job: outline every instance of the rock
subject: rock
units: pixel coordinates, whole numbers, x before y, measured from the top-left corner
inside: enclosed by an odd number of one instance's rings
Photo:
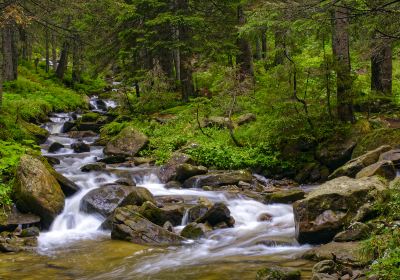
[[[56,165],[60,164],[61,163],[59,159],[54,157],[46,156],[45,157],[46,161],[47,160],[49,164],[53,166]]]
[[[207,128],[215,127],[221,129],[228,128],[232,127],[233,129],[234,125],[229,119],[229,118],[214,116],[213,116],[203,120],[202,127]]]
[[[267,213],[262,213],[262,215],[261,213],[257,219],[257,221],[262,222],[268,222],[272,221],[273,218],[272,215],[271,215]]]
[[[205,237],[205,228],[203,224],[193,223],[189,223],[191,224],[186,225],[182,231],[181,234],[182,237],[189,239],[194,239],[192,240],[199,239]]]
[[[18,119],[18,121],[27,132],[33,136],[36,140],[37,144],[44,144],[47,140],[50,134],[47,130],[32,123],[29,123],[21,119]]]
[[[298,172],[295,178],[295,181],[302,184],[319,182],[324,181],[328,178],[330,172],[328,168],[316,162],[310,162],[312,163],[305,164],[302,169]]]
[[[97,162],[97,163],[88,164],[82,167],[81,166],[81,171],[84,172],[98,171],[102,171],[102,170],[106,169],[106,164],[101,162]]]
[[[204,205],[197,205],[188,209],[186,214],[187,216],[187,223],[191,223],[197,220],[206,214],[208,210],[208,207]],[[212,205],[209,206],[212,207]]]
[[[330,260],[335,259],[335,262],[340,264],[353,266],[360,267],[367,265],[372,260],[372,256],[371,256],[362,252],[362,244],[358,242],[343,242],[339,243],[335,242],[332,242],[327,244],[316,247],[307,252],[303,256],[303,258],[315,261]]]
[[[150,202],[155,205],[157,203],[156,202],[153,196],[149,190],[145,188],[141,187],[134,187],[136,188],[131,188],[131,190],[129,194],[119,203],[119,207],[130,205],[142,206],[145,202]]]
[[[171,157],[171,158],[165,165],[161,167],[158,173],[158,177],[162,183],[166,183],[170,181],[175,179],[176,175],[177,167],[182,164],[189,163],[187,164],[192,164],[193,162],[189,155],[183,153],[177,152],[175,152]]]
[[[384,145],[395,147],[400,144],[400,129],[389,129],[383,128],[385,129],[377,129],[368,134],[358,141],[358,143],[353,152],[352,158],[356,158],[370,151],[378,148]]]
[[[355,222],[350,225],[345,231],[340,232],[336,234],[333,240],[337,242],[342,242],[357,241],[362,240],[368,237],[371,230],[370,229],[367,225],[359,222]]]
[[[163,228],[173,233],[174,233],[174,228],[172,224],[170,224],[172,223],[168,221],[164,223]]]
[[[14,236],[10,234],[9,236],[0,236],[0,252],[7,253],[17,253],[23,251],[33,251],[37,245],[37,238],[35,237],[21,238]]]
[[[337,138],[330,139],[318,145],[315,156],[318,161],[327,166],[330,170],[334,170],[338,168],[347,162],[351,159],[352,153],[356,145],[356,141],[352,139],[344,139],[340,136],[338,140]]]
[[[116,155],[118,156],[108,156],[103,159],[99,160],[99,162],[102,162],[108,164],[114,164],[123,163],[125,162],[127,157],[125,156],[120,156]]]
[[[132,160],[135,165],[135,166],[139,166],[145,164],[153,164],[155,163],[155,159],[151,158],[141,157],[133,157]]]
[[[68,134],[69,137],[78,139],[90,137],[95,137],[98,135],[95,132],[91,131],[72,131],[68,132]]]
[[[39,216],[32,214],[27,214],[21,213],[14,207],[10,210],[6,210],[6,211],[2,213],[0,211],[0,232],[7,231],[14,231],[17,227],[21,226],[19,227],[25,228],[33,226],[39,226],[41,220]]]
[[[291,204],[299,200],[304,199],[305,195],[305,193],[302,189],[298,188],[292,188],[292,189],[277,191],[279,192],[268,193],[264,193],[263,196],[265,200],[264,200],[266,204],[277,203],[287,204]]]
[[[250,123],[256,121],[256,115],[251,113],[249,113],[239,116],[237,120],[236,121],[237,125],[241,126],[242,125]]]
[[[234,223],[234,219],[230,216],[230,211],[227,206],[223,203],[218,202],[220,203],[215,203],[203,216],[196,220],[196,223],[208,223],[212,226],[215,226],[221,223],[225,222],[229,227],[233,227]]]
[[[23,229],[20,234],[20,237],[24,238],[25,237],[35,237],[39,236],[40,232],[39,228],[35,227],[28,227],[30,228]]]
[[[180,182],[176,181],[169,181],[169,182],[165,184],[165,188],[168,189],[181,189],[182,185]]]
[[[69,197],[73,195],[80,190],[80,187],[76,184],[64,176],[57,172],[54,169],[49,171],[55,177],[57,181],[60,185],[63,192],[66,197]]]
[[[332,275],[324,273],[315,273],[311,279],[312,280],[342,280],[339,277],[339,275],[335,274]]]
[[[320,273],[332,274],[336,273],[337,269],[337,267],[336,263],[332,260],[324,260],[315,264],[312,270],[313,274]]]
[[[258,271],[256,275],[256,280],[299,280],[301,279],[301,275],[300,271],[296,270],[292,270],[284,268],[276,267],[270,267]]]
[[[195,166],[185,163],[177,166],[176,171],[176,175],[175,179],[180,182],[184,182],[187,179],[194,176],[199,175],[207,174],[208,170],[206,167],[200,166]]]
[[[356,215],[360,207],[371,201],[375,201],[379,195],[387,189],[385,182],[376,177],[369,177],[356,180],[346,177],[340,177],[324,184],[309,193],[305,199],[295,202],[293,206],[295,218],[296,234],[297,240],[301,243],[320,243],[329,242],[342,228],[350,225],[351,221]]]
[[[68,121],[64,123],[62,128],[61,129],[61,133],[67,133],[71,131],[75,125],[75,122]]]
[[[151,202],[147,201],[140,208],[138,212],[140,214],[147,219],[153,223],[157,225],[162,226],[168,221],[174,226],[182,225],[181,224],[184,212],[183,206],[176,205],[166,206],[162,208],[158,208],[156,205]]]
[[[128,178],[121,178],[117,180],[113,183],[120,185],[131,186],[136,186],[136,184],[132,179]]]
[[[388,180],[388,181],[392,181],[396,176],[396,169],[394,165],[391,161],[380,161],[376,163],[366,167],[359,172],[357,173],[356,177],[357,179],[365,177],[378,176],[379,176]]]
[[[399,168],[400,166],[400,149],[394,149],[396,150],[391,150],[380,155],[379,160],[380,161],[390,161],[394,164],[396,168]]]
[[[90,152],[90,146],[82,141],[80,141],[73,143],[71,146],[71,147],[74,151],[75,153],[79,153]]]
[[[56,216],[61,213],[64,207],[64,195],[59,184],[46,167],[40,160],[28,155],[23,155],[17,168],[14,190],[15,201],[18,209],[24,212],[31,212],[41,217],[41,222],[45,227],[49,227]]]
[[[186,180],[183,185],[183,188],[201,188],[205,186],[215,187],[220,186],[233,185],[237,185],[240,181],[245,182],[252,182],[252,175],[249,171],[241,170],[238,171],[225,171],[221,172],[209,173],[205,175],[200,175],[192,177]]]
[[[65,147],[65,146],[57,142],[53,142],[48,149],[48,152],[51,153],[55,153],[61,149]]]
[[[105,217],[109,216],[119,205],[136,187],[125,186],[117,185],[106,185],[96,189],[95,189],[87,193],[83,198],[81,202],[80,209],[88,213],[97,213]]]
[[[95,103],[97,107],[97,109],[104,111],[107,111],[107,105],[104,100],[100,99],[97,99],[95,102]]]
[[[100,117],[100,114],[93,112],[88,112],[90,113],[86,113],[82,115],[81,120],[84,122],[93,122],[97,121]]]
[[[96,122],[86,122],[78,121],[74,129],[76,128],[77,131],[91,131],[95,133],[99,133],[101,128],[104,124]]]
[[[184,240],[184,238],[152,223],[136,212],[129,207],[116,208],[112,223],[112,230],[111,237],[115,240],[125,240],[136,244],[153,245],[180,245]]]
[[[381,147],[362,155],[357,158],[351,160],[341,167],[335,170],[329,177],[329,179],[332,179],[344,176],[350,177],[354,178],[357,174],[359,172],[364,168],[377,162],[378,162],[380,155],[392,149],[390,146],[381,146]]]
[[[147,145],[149,141],[147,136],[136,130],[132,127],[125,127],[118,135],[108,142],[104,150],[104,153],[109,156],[134,156]]]

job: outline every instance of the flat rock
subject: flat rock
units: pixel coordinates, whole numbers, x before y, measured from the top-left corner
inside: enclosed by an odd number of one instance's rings
[[[209,173],[205,175],[200,175],[192,177],[185,181],[182,188],[201,188],[207,186],[214,187],[232,185],[237,185],[241,182],[252,182],[252,175],[249,171],[241,170],[236,171],[224,171]]]

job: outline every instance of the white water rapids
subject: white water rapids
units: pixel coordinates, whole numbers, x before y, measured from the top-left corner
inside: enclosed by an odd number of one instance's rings
[[[149,274],[179,266],[209,263],[233,256],[262,256],[279,255],[289,259],[309,248],[308,246],[299,246],[295,240],[294,218],[291,205],[266,205],[259,202],[228,193],[204,191],[199,189],[167,189],[159,181],[150,168],[108,168],[103,172],[82,173],[79,169],[88,163],[92,163],[103,157],[102,147],[91,146],[91,152],[80,154],[74,153],[70,146],[75,140],[60,132],[64,122],[71,120],[71,114],[55,114],[45,126],[51,133],[47,143],[43,145],[42,153],[46,156],[56,157],[60,160],[60,164],[55,166],[56,170],[77,184],[82,190],[66,200],[65,207],[62,213],[56,218],[48,232],[41,233],[39,237],[39,250],[41,254],[49,255],[61,248],[66,248],[78,241],[92,239],[96,240],[108,239],[111,233],[98,229],[105,218],[80,211],[80,204],[82,199],[89,191],[108,183],[112,183],[119,179],[122,171],[136,181],[137,185],[145,187],[155,196],[169,196],[186,198],[192,205],[197,198],[204,197],[214,202],[225,202],[236,222],[234,228],[214,230],[207,238],[197,241],[193,241],[179,247],[172,247],[162,253],[149,255],[147,250],[135,253],[131,257],[139,260],[133,268],[129,266],[115,267],[111,272],[100,275],[92,279],[101,279],[112,278],[116,271],[121,275],[128,277],[140,274]],[[47,147],[53,142],[64,144],[65,148],[54,154],[47,153]],[[258,217],[265,212],[273,218],[269,221],[259,221]],[[90,100],[95,111],[102,111],[96,106],[98,98]],[[94,142],[96,138],[83,138],[85,142],[90,144]],[[115,107],[115,103],[107,101],[107,107]],[[186,223],[184,219],[182,226],[175,228],[179,231]]]

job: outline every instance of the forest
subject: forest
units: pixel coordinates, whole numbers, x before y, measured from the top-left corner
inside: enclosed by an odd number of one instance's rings
[[[400,0],[179,0],[0,0],[0,279],[215,279],[298,280],[400,279],[400,47]]]

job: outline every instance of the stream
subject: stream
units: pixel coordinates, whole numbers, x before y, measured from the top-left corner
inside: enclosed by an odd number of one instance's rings
[[[46,143],[42,145],[42,154],[60,159],[60,164],[54,167],[57,171],[76,183],[81,188],[78,193],[66,199],[64,210],[55,220],[48,232],[42,232],[39,237],[37,251],[12,254],[0,254],[0,279],[188,279],[255,279],[257,270],[273,265],[277,265],[301,269],[305,280],[310,277],[312,264],[298,258],[310,246],[299,246],[294,237],[295,233],[292,206],[279,204],[267,205],[232,193],[205,191],[198,189],[167,189],[160,182],[155,174],[156,167],[118,167],[110,164],[105,171],[84,173],[79,170],[84,165],[95,162],[104,157],[102,147],[92,145],[98,137],[83,138],[84,143],[91,144],[91,152],[76,154],[70,147],[76,140],[61,132],[64,123],[76,117],[71,113],[58,113],[52,115],[49,122],[43,126],[52,134]],[[114,182],[121,178],[129,178],[135,181],[137,185],[147,188],[155,197],[177,197],[184,201],[184,205],[195,205],[198,198],[203,197],[214,202],[225,202],[236,222],[234,228],[214,230],[207,238],[190,242],[178,247],[155,247],[132,244],[128,242],[111,240],[110,232],[98,229],[105,218],[80,211],[81,200],[88,192],[105,184]],[[48,153],[47,149],[52,142],[59,142],[66,147],[55,153]],[[263,213],[272,215],[272,220],[260,222],[256,219]],[[91,98],[93,111],[106,113],[97,106],[96,98]],[[116,103],[105,99],[107,108],[114,108]],[[185,216],[181,226],[174,228],[178,232],[186,225]]]

